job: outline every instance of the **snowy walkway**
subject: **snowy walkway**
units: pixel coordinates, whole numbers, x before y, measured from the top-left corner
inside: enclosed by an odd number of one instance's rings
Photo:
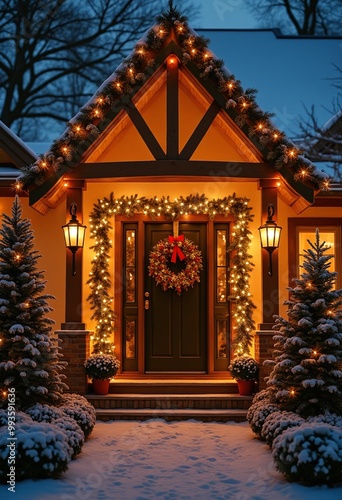
[[[6,486],[0,486],[0,498],[20,500],[154,500],[186,500],[190,499],[203,500],[280,500],[342,500],[342,488],[306,487],[286,482],[274,468],[270,450],[265,444],[256,439],[246,423],[206,423],[191,421],[167,423],[161,420],[151,420],[146,422],[123,421],[111,422],[97,422],[94,430],[78,458],[70,464],[69,469],[60,480],[25,481],[17,483],[16,494],[8,492]]]

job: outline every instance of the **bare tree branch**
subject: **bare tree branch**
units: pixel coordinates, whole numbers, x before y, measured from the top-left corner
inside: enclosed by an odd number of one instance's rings
[[[85,0],[78,2],[71,0],[0,0],[0,119],[26,140],[32,140],[33,136],[41,136],[42,126],[45,118],[53,118],[58,133],[58,123],[67,122],[77,110],[80,105],[91,96],[106,77],[110,75],[131,50],[134,45],[149,27],[155,23],[155,17],[167,6],[167,1],[153,0]],[[193,7],[191,0],[183,0],[181,7],[185,13],[191,8],[192,19],[196,18],[197,9]]]
[[[254,17],[261,23],[261,27],[272,28],[277,27],[287,34],[308,35],[337,35],[341,34],[342,4],[341,0],[260,0],[257,2],[254,0],[245,0],[246,4]]]

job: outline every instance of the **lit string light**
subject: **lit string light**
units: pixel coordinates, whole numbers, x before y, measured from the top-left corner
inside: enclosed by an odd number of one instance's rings
[[[124,215],[129,217],[140,212],[154,219],[161,216],[174,221],[184,214],[198,214],[207,215],[210,219],[214,219],[216,215],[232,215],[234,219],[233,239],[228,249],[231,256],[231,263],[229,283],[231,288],[229,299],[232,305],[233,327],[234,331],[233,346],[245,354],[249,354],[253,339],[252,333],[254,328],[253,314],[254,304],[252,303],[249,279],[253,264],[249,255],[250,237],[249,224],[252,220],[251,209],[246,198],[235,197],[235,194],[221,199],[209,199],[204,195],[190,195],[186,197],[180,196],[173,201],[168,197],[155,197],[150,199],[136,196],[122,196],[116,200],[112,192],[108,198],[104,198],[96,203],[90,217],[90,224],[91,238],[95,240],[92,248],[94,252],[94,256],[88,282],[91,292],[88,298],[92,305],[94,312],[91,318],[97,322],[93,338],[94,352],[111,352],[115,317],[113,310],[113,300],[109,294],[111,287],[109,270],[111,242],[109,238],[110,220],[113,215]]]
[[[308,160],[304,158],[283,133],[276,130],[270,120],[271,115],[262,111],[255,101],[255,90],[251,89],[243,90],[239,82],[223,68],[223,63],[208,50],[208,40],[195,34],[189,27],[186,18],[173,9],[158,17],[159,23],[151,28],[144,42],[139,42],[131,54],[114,74],[113,79],[106,82],[95,95],[70,123],[63,135],[52,144],[51,149],[46,155],[42,155],[35,163],[22,169],[19,180],[24,190],[31,183],[36,183],[44,177],[46,169],[59,170],[63,162],[77,162],[79,158],[78,145],[89,136],[97,136],[100,132],[98,126],[108,112],[112,113],[114,103],[119,113],[121,99],[126,95],[139,90],[154,66],[156,57],[165,43],[169,40],[171,31],[183,54],[183,65],[189,60],[194,60],[201,72],[201,77],[211,78],[227,100],[227,113],[231,107],[235,110],[232,117],[240,128],[247,125],[251,137],[256,131],[261,132],[260,142],[269,149],[269,156],[277,170],[285,165],[289,166],[297,180],[314,182],[319,189],[330,190],[330,180],[322,176]]]

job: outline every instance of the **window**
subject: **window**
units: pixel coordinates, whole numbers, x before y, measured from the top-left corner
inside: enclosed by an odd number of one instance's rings
[[[215,311],[214,315],[215,323],[215,370],[227,370],[229,353],[229,303],[228,298],[229,292],[227,279],[229,266],[229,261],[227,252],[229,243],[229,225],[221,223],[214,223],[214,239],[215,243],[214,258],[214,267],[215,299],[214,297]]]
[[[137,236],[138,232],[136,223],[127,223],[123,225],[124,240],[123,238],[123,278],[124,292],[123,315],[123,370],[137,370],[137,326],[138,318],[137,295]]]
[[[294,277],[299,277],[303,271],[302,266],[304,260],[305,250],[311,248],[308,240],[314,244],[316,237],[316,229],[319,230],[321,243],[325,242],[328,248],[326,254],[334,256],[330,261],[330,265],[329,272],[338,272],[335,288],[341,288],[341,273],[342,269],[341,264],[341,219],[306,219],[289,219],[289,253],[290,285]]]

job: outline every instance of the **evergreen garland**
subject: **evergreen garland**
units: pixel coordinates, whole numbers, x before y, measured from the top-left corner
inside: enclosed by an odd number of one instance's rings
[[[248,252],[250,241],[250,235],[249,224],[252,220],[251,209],[248,205],[248,199],[236,197],[233,195],[220,199],[209,200],[205,195],[190,195],[186,197],[181,196],[172,201],[167,197],[149,199],[135,195],[116,198],[112,192],[109,197],[99,199],[90,215],[91,236],[95,241],[91,247],[96,254],[92,262],[92,270],[88,281],[91,291],[88,299],[94,312],[91,318],[96,321],[96,328],[93,339],[93,353],[112,353],[113,347],[111,340],[113,338],[115,317],[112,305],[113,299],[110,295],[111,286],[109,268],[109,264],[111,244],[108,233],[112,228],[111,221],[114,215],[123,215],[130,217],[138,213],[142,213],[156,219],[161,216],[171,220],[177,220],[180,216],[188,214],[207,214],[211,220],[217,215],[233,215],[235,220],[233,235],[233,240],[228,250],[232,255],[229,282],[231,286],[231,292],[229,299],[232,304],[232,313],[234,321],[234,334],[233,345],[238,353],[249,354],[252,345],[254,324],[252,314],[255,307],[251,299],[249,283],[250,274],[253,265],[251,261],[252,257]]]
[[[278,170],[286,164],[296,180],[312,183],[316,189],[329,189],[330,179],[324,174],[316,170],[314,165],[302,155],[301,151],[280,131],[276,129],[270,120],[272,114],[262,111],[255,101],[256,89],[243,89],[239,81],[224,67],[223,62],[215,57],[208,48],[208,40],[196,34],[188,25],[187,18],[179,13],[170,1],[168,11],[157,17],[157,24],[152,27],[142,41],[138,42],[130,56],[123,62],[112,76],[101,86],[93,97],[69,123],[67,129],[60,138],[54,141],[49,152],[43,155],[33,164],[23,168],[15,186],[26,189],[30,184],[42,184],[53,171],[58,172],[64,164],[70,169],[77,165],[80,158],[94,140],[130,99],[130,95],[142,85],[155,70],[155,59],[160,51],[168,42],[171,35],[175,37],[182,52],[182,64],[195,63],[200,70],[200,78],[211,79],[225,98],[227,112],[240,128],[247,127],[249,137],[256,137],[266,149],[266,157]]]

